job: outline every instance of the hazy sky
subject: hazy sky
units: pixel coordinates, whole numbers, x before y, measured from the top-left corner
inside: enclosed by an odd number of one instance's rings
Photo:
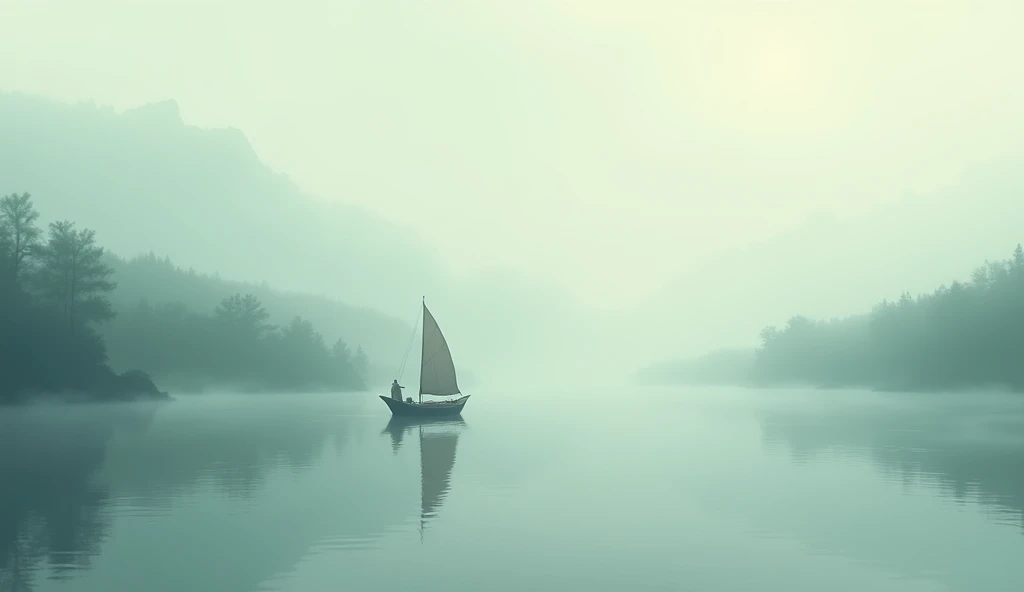
[[[951,182],[969,165],[1010,153],[1020,144],[1024,98],[1024,2],[1013,0],[947,2],[902,0],[856,1],[517,0],[513,2],[377,0],[292,0],[286,3],[243,0],[0,0],[0,88],[74,101],[90,99],[122,109],[165,98],[177,99],[186,123],[201,125],[242,128],[264,160],[315,195],[356,203],[421,231],[457,269],[472,270],[495,263],[511,264],[571,285],[594,305],[625,303],[666,280],[675,271],[722,248],[772,234],[819,210],[847,214],[912,191],[925,192]]]

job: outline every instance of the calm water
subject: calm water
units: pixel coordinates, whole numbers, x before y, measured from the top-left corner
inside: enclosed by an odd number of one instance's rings
[[[589,397],[590,407],[573,403],[573,397],[475,396],[460,423],[422,427],[394,425],[384,405],[373,396],[187,397],[169,404],[0,410],[0,590],[104,592],[415,590],[543,590],[846,591],[1024,591],[1024,397],[713,390],[647,391]]]

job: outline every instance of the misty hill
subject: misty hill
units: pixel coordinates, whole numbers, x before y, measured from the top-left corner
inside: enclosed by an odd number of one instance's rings
[[[986,263],[975,269],[969,282],[956,281],[916,297],[905,291],[898,300],[883,300],[868,313],[819,321],[802,315],[793,316],[782,326],[768,326],[760,332],[761,346],[751,355],[719,352],[692,360],[663,364],[646,369],[639,377],[648,381],[681,384],[712,380],[719,383],[754,384],[770,386],[803,385],[826,388],[865,387],[886,390],[925,391],[991,388],[1024,391],[1024,369],[1019,362],[1024,356],[1024,249],[1019,244],[1010,259]]]
[[[128,259],[109,255],[107,261],[113,270],[118,283],[110,298],[119,313],[134,308],[143,300],[152,305],[167,304],[181,304],[193,311],[211,311],[227,297],[236,294],[252,294],[260,300],[270,316],[267,322],[285,327],[296,315],[310,321],[330,345],[341,337],[353,350],[361,345],[370,360],[371,376],[378,376],[382,370],[374,371],[379,360],[390,362],[400,357],[409,338],[411,327],[401,321],[372,310],[353,307],[324,296],[279,291],[264,283],[234,281],[178,267],[168,258],[151,254]],[[116,351],[111,351],[112,361],[117,367]],[[387,363],[384,369],[393,373],[393,364]],[[111,324],[119,323],[116,317]]]
[[[229,293],[229,289],[248,287],[184,272],[152,256],[126,262],[108,254],[97,241],[95,232],[65,220],[50,224],[45,234],[38,225],[39,214],[29,193],[4,195],[0,204],[0,403],[17,403],[40,397],[111,399],[166,396],[149,377],[177,391],[228,387],[248,391],[365,391],[370,367],[366,351],[339,338],[328,343],[310,320],[299,314],[283,317],[284,322],[274,323],[260,299],[250,292]],[[119,286],[117,270],[107,262],[115,263],[125,276],[117,303],[111,298]],[[204,297],[218,290],[222,294],[203,308]]]
[[[424,294],[445,332],[458,365],[497,376],[499,369],[519,380],[527,369],[562,368],[565,351],[574,351],[582,323],[572,300],[552,286],[535,283],[521,274],[498,270],[455,278],[417,233],[443,230],[401,228],[354,206],[308,196],[286,177],[265,167],[238,129],[201,129],[183,124],[173,100],[119,113],[89,104],[71,105],[14,94],[0,94],[0,176],[11,190],[31,191],[45,217],[54,211],[96,231],[110,251],[123,254],[157,252],[181,266],[253,282],[267,282],[279,289],[321,295],[358,308],[371,308],[410,323],[415,319],[420,296]],[[395,326],[386,322],[377,345],[367,339],[366,348],[386,351]],[[408,337],[403,337],[392,347],[404,349]]]
[[[184,125],[173,100],[119,113],[85,104],[70,105],[9,94],[0,96],[0,135],[6,139],[0,150],[0,176],[10,188],[23,188],[35,196],[42,212],[57,212],[97,231],[111,252],[126,254],[154,251],[168,256],[181,265],[315,293],[336,294],[343,291],[347,302],[387,310],[402,305],[409,310],[409,296],[394,293],[394,278],[420,286],[441,267],[412,235],[351,206],[314,199],[302,193],[286,176],[273,172],[260,161],[241,132],[233,129],[208,130]]]
[[[724,349],[687,359],[663,362],[648,366],[637,372],[634,378],[639,384],[658,385],[675,384],[706,385],[745,384],[749,379],[757,355],[753,349]]]
[[[761,332],[762,343],[753,368],[753,378],[765,384],[801,383],[819,386],[867,386],[885,389],[914,390],[958,389],[994,387],[1024,390],[1024,367],[1019,363],[1024,355],[1024,248],[1018,245],[1011,258],[978,267],[967,282],[955,281],[930,293],[915,297],[906,292],[897,300],[882,301],[870,314],[823,322],[800,316],[792,317],[784,327],[770,326]]]
[[[898,297],[901,292],[919,293],[967,276],[980,261],[1004,257],[1007,246],[1020,241],[1020,220],[1024,218],[1024,179],[1014,161],[991,163],[964,175],[958,183],[932,195],[907,196],[863,215],[844,220],[824,215],[809,218],[803,224],[773,238],[719,254],[682,274],[642,309],[662,313],[664,322],[652,330],[648,359],[665,358],[666,349],[682,357],[721,347],[754,346],[761,328],[799,314],[814,318],[830,318],[867,310],[881,299]]]

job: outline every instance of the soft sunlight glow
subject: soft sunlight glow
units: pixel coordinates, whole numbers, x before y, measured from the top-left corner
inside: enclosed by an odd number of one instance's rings
[[[766,93],[791,93],[796,91],[796,87],[800,85],[804,67],[802,56],[791,47],[780,46],[764,47],[753,56],[753,72],[755,84]]]
[[[123,110],[174,98],[186,125],[241,130],[260,159],[313,196],[347,203],[420,239],[457,275],[506,266],[567,291],[591,306],[643,306],[646,295],[725,249],[779,234],[813,211],[860,212],[902,196],[906,190],[929,192],[993,156],[1014,157],[1021,143],[1024,61],[1006,59],[1024,52],[1024,40],[1015,26],[1024,18],[1024,3],[1016,2],[876,2],[613,0],[524,0],[513,3],[446,2],[422,3],[301,0],[295,3],[201,2],[2,0],[0,38],[19,51],[0,54],[1,88],[72,102],[91,101]],[[46,187],[18,179],[24,166],[11,162],[6,191],[46,192]],[[197,258],[208,270],[227,265]],[[141,249],[163,248],[148,238]]]
[[[740,87],[734,90],[742,94],[741,101],[748,104],[750,109],[764,117],[774,118],[781,115],[797,116],[795,121],[789,121],[788,125],[802,124],[809,113],[817,108],[826,81],[822,72],[816,72],[811,59],[813,47],[795,31],[778,30],[769,35],[756,34],[740,46],[733,65],[740,80]]]

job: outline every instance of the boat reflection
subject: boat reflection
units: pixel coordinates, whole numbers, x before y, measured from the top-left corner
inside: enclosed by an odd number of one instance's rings
[[[427,523],[435,517],[450,489],[452,472],[455,462],[457,445],[459,436],[466,423],[461,417],[445,420],[418,421],[394,415],[381,433],[390,435],[393,452],[397,453],[401,447],[405,436],[415,432],[419,440],[421,485],[420,531],[421,535]]]

